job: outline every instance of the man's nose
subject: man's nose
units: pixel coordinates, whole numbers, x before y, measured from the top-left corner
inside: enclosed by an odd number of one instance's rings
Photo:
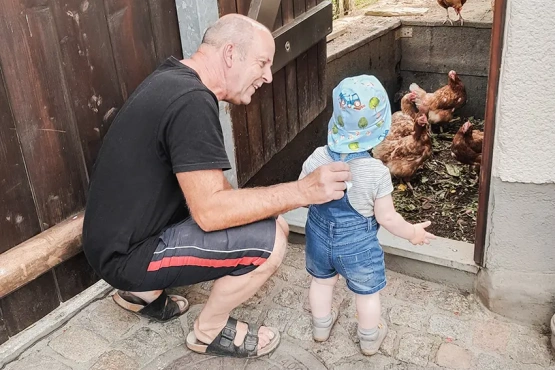
[[[265,83],[271,83],[273,79],[273,76],[271,71],[271,67],[269,66],[268,66],[264,68],[266,69],[265,70],[263,75],[263,79]]]

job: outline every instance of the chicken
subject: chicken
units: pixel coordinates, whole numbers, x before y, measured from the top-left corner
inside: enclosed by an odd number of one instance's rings
[[[466,88],[456,72],[452,70],[448,74],[448,84],[435,91],[434,93],[428,93],[415,83],[411,84],[409,88],[410,91],[416,93],[415,106],[421,111],[427,113],[428,120],[430,124],[439,124],[449,122],[453,117],[455,110],[465,105],[467,99]]]
[[[410,93],[405,94],[401,100],[401,109],[400,113],[402,113],[410,116],[414,118],[415,116],[419,111],[415,104],[416,96],[417,98],[416,93],[412,92],[408,92]],[[395,112],[394,115],[398,113],[400,112]]]
[[[389,169],[391,174],[405,182],[410,189],[413,190],[410,180],[427,159],[431,158],[432,152],[432,143],[428,133],[426,123],[418,119],[413,125],[413,132],[407,136],[399,137],[394,135],[388,134],[382,143],[373,148],[372,153],[373,157],[382,161]]]
[[[388,135],[392,139],[396,139],[407,136],[412,135],[415,129],[415,123],[427,127],[428,121],[426,115],[423,113],[416,113],[415,115],[411,116],[401,112],[397,112],[392,115],[392,121],[390,131]]]
[[[470,165],[471,167],[475,166],[479,172],[481,162],[482,152],[483,132],[471,129],[472,125],[468,120],[462,125],[453,139],[451,147],[451,154],[455,159],[464,164]]]
[[[461,25],[461,27],[464,23],[461,13],[463,5],[466,3],[466,0],[437,0],[437,3],[442,7],[446,9],[447,13],[447,17],[443,23],[444,25],[448,20],[453,26],[453,23],[449,16],[449,12],[448,10],[451,6],[455,11],[458,16],[459,16],[459,20]]]

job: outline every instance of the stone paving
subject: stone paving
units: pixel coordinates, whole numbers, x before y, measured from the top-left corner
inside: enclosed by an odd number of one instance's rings
[[[188,350],[184,343],[193,321],[208,296],[211,283],[206,283],[173,291],[187,296],[192,306],[188,313],[165,324],[156,323],[127,312],[117,307],[109,296],[90,305],[57,331],[37,343],[13,362],[6,365],[3,370],[135,370],[234,369],[249,370],[308,369],[313,370],[334,369],[338,370],[387,369],[411,370],[424,369],[539,369],[555,369],[555,363],[548,336],[533,329],[504,319],[484,309],[473,295],[465,294],[449,288],[388,271],[388,284],[382,295],[383,314],[391,329],[378,355],[367,357],[360,354],[357,341],[354,299],[341,279],[338,287],[335,303],[340,309],[340,318],[327,343],[319,344],[312,341],[310,321],[307,299],[309,278],[304,269],[304,246],[292,243],[282,267],[258,294],[232,313],[240,319],[278,327],[282,334],[282,344],[271,356],[254,360],[226,359],[195,354]]]

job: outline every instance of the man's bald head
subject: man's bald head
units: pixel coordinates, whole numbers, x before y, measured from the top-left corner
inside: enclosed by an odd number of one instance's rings
[[[228,43],[234,44],[242,58],[244,58],[254,39],[255,31],[264,31],[272,34],[264,25],[248,17],[234,13],[223,16],[206,30],[201,43],[217,48],[219,48]]]

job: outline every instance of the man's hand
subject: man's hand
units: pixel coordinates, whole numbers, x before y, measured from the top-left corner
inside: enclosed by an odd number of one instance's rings
[[[351,175],[349,166],[343,162],[334,162],[330,164],[321,166],[298,182],[299,189],[306,199],[306,204],[320,204],[339,199],[343,197],[346,186],[345,182],[351,180]]]
[[[429,244],[431,239],[436,239],[435,235],[431,234],[424,229],[431,225],[431,221],[426,221],[426,222],[415,224],[413,225],[414,229],[414,235],[409,241],[414,245],[419,244],[417,245]]]

